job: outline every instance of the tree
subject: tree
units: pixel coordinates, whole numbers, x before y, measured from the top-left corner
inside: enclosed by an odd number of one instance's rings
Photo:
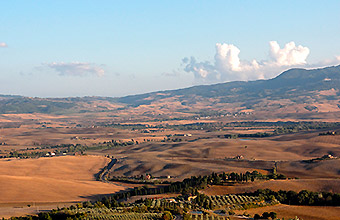
[[[277,213],[273,212],[268,213],[270,214],[270,218],[274,220],[275,219],[277,218]]]
[[[271,217],[270,213],[266,212],[265,211],[262,215],[262,218],[265,219],[269,219],[269,217]]]
[[[40,213],[38,214],[39,218],[39,219],[44,220],[52,220],[51,216],[47,213]]]
[[[213,185],[214,183],[216,185],[221,183],[221,178],[218,176],[217,175],[214,179]]]
[[[172,214],[168,211],[165,211],[162,216],[162,219],[165,220],[172,220],[173,218]]]
[[[230,215],[234,215],[236,213],[232,210],[229,210],[228,213]]]
[[[254,220],[261,219],[261,216],[259,214],[255,214],[254,216]]]
[[[190,214],[186,213],[184,213],[183,216],[183,220],[192,220],[192,218]]]

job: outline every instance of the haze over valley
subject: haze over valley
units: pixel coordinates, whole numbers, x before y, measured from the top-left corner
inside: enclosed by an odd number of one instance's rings
[[[48,1],[27,2],[15,1],[3,4],[0,46],[0,218],[13,220],[128,219],[224,220],[228,219],[325,220],[340,219],[340,65],[339,23],[339,2],[300,1],[293,4],[288,2],[174,1],[165,3],[129,1],[124,2]]]

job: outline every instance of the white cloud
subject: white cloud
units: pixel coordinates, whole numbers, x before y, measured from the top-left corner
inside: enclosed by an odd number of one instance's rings
[[[286,44],[284,48],[280,49],[279,45],[276,41],[272,41],[268,44],[270,44],[270,54],[275,63],[279,66],[288,66],[306,64],[306,60],[310,52],[309,48],[301,46],[302,45],[296,46],[294,42],[290,42]]]
[[[260,62],[255,60],[250,61],[240,60],[239,56],[240,52],[239,48],[231,44],[217,43],[216,46],[216,52],[213,63],[207,61],[198,63],[194,57],[188,58],[184,58],[183,62],[185,66],[184,71],[193,73],[196,80],[203,82],[219,82],[239,80],[251,80],[271,78],[277,75],[282,71],[287,68],[308,66],[306,60],[310,52],[309,48],[300,45],[296,46],[294,42],[289,42],[281,49],[279,45],[276,41],[270,41],[269,59]]]
[[[6,43],[2,42],[0,42],[0,48],[3,47],[8,47],[8,45]]]
[[[216,46],[216,53],[215,57],[216,65],[223,69],[228,69],[232,71],[240,71],[241,69],[239,55],[240,51],[237,47],[233,45],[223,44],[217,43]]]
[[[52,62],[54,63],[45,64],[49,67],[55,70],[59,75],[76,76],[82,76],[91,75],[102,76],[106,73],[105,72],[103,68],[95,64],[90,63],[78,62],[74,62],[66,63],[62,62],[58,63],[56,62]]]

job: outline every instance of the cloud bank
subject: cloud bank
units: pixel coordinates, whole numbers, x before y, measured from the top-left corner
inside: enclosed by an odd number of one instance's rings
[[[203,62],[199,62],[193,57],[183,59],[182,61],[184,65],[184,71],[189,72],[194,74],[196,80],[200,82],[219,82],[241,80],[254,80],[271,78],[279,74],[283,70],[294,67],[308,67],[309,65],[306,60],[310,52],[309,48],[299,45],[298,46],[293,42],[288,42],[282,49],[276,41],[268,42],[270,47],[268,59],[263,61],[251,60],[253,61],[240,60],[239,56],[240,50],[235,45],[222,43],[216,43],[216,51],[213,63],[207,61]]]
[[[2,42],[0,42],[0,48],[3,48],[8,46],[6,43]]]
[[[62,62],[56,63],[58,62],[54,62],[52,63],[46,64],[48,67],[56,71],[59,75],[66,76],[80,76],[93,75],[101,77],[105,74],[105,72],[103,68],[95,64],[89,63],[80,62],[76,62],[66,63]]]

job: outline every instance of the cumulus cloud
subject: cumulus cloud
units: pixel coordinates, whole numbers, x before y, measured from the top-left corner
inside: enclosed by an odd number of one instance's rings
[[[54,62],[52,63],[46,64],[47,66],[56,71],[59,75],[68,76],[82,76],[91,75],[102,76],[106,73],[105,72],[103,68],[95,64],[89,63],[80,62],[76,62],[66,63],[62,62],[56,63],[58,62]]]
[[[285,69],[289,68],[306,66],[307,62],[306,60],[310,52],[309,48],[300,45],[296,46],[295,42],[288,42],[282,49],[276,41],[268,42],[270,47],[268,59],[263,61],[251,60],[253,61],[239,60],[240,49],[231,44],[219,43],[216,44],[216,51],[214,59],[214,62],[205,61],[203,62],[199,62],[193,57],[183,59],[182,61],[185,66],[184,69],[187,72],[193,73],[195,77],[198,81],[209,82],[234,81],[235,80],[252,80],[270,78],[275,76]]]
[[[270,44],[270,54],[275,63],[279,66],[288,66],[306,64],[306,60],[310,52],[309,48],[301,46],[302,45],[296,46],[294,42],[290,42],[286,44],[284,48],[280,49],[280,48],[279,44],[275,41],[271,41]]]
[[[6,43],[2,42],[0,42],[0,48],[3,47],[7,47],[8,45]]]

